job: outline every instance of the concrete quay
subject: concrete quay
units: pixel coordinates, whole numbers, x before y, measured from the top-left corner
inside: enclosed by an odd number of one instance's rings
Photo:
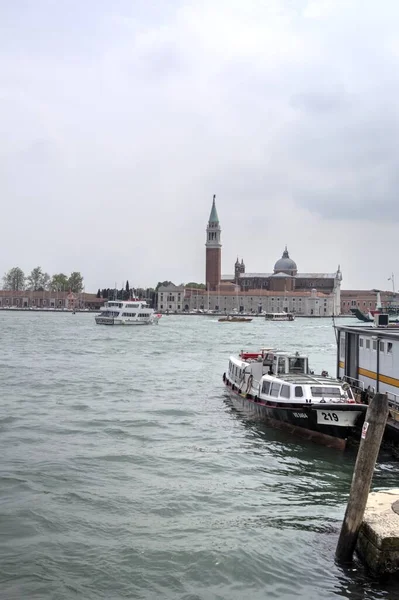
[[[356,550],[363,563],[368,567],[373,574],[381,576],[399,572],[399,488],[393,489],[369,493],[369,495],[363,520],[357,541]]]

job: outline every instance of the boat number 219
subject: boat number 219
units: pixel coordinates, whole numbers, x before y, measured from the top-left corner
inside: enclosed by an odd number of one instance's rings
[[[332,412],[322,412],[322,414],[324,418],[324,420],[329,421],[333,421],[338,422],[339,420],[338,416],[336,413]]]

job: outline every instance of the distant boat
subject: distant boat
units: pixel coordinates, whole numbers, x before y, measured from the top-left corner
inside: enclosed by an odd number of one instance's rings
[[[252,320],[252,318],[245,317],[241,316],[227,315],[229,316],[219,318],[218,321],[221,322],[251,322]]]
[[[294,321],[294,315],[291,313],[281,312],[283,313],[266,313],[265,316],[265,320],[272,321]]]
[[[105,306],[100,308],[100,314],[95,317],[96,323],[102,325],[148,325],[157,324],[162,315],[158,314],[155,314],[153,309],[148,307],[146,301],[139,300],[117,301],[108,301]]]

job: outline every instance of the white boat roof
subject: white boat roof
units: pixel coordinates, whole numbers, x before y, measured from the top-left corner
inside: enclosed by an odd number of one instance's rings
[[[324,377],[320,375],[314,375],[299,373],[288,373],[290,374],[273,375],[269,376],[265,374],[262,378],[273,378],[277,380],[284,381],[291,384],[306,385],[311,385],[334,386],[341,387],[344,382],[338,380],[331,377]]]

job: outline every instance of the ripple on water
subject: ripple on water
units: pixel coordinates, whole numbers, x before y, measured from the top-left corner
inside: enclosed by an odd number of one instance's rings
[[[0,313],[3,350],[0,365],[0,509],[0,582],[3,598],[113,600],[121,598],[199,600],[278,599],[399,598],[394,585],[375,583],[358,564],[354,570],[341,570],[334,564],[334,552],[351,478],[356,450],[341,453],[290,437],[286,432],[273,430],[234,411],[223,393],[221,379],[229,354],[243,348],[271,346],[309,352],[313,368],[334,372],[335,340],[330,322],[303,319],[287,324],[271,324],[256,318],[249,327],[222,328],[216,320],[198,317],[165,317],[156,328],[96,328],[92,315]],[[376,470],[375,487],[395,484],[398,473],[397,464],[386,454]]]

